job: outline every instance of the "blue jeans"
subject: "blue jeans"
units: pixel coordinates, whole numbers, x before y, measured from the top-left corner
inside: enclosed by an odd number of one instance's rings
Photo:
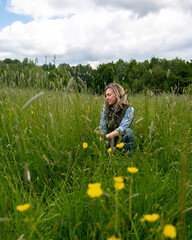
[[[134,148],[134,134],[132,130],[133,129],[128,128],[127,131],[128,133],[126,135],[122,135],[121,138],[120,142],[123,142],[125,144],[124,147],[123,147],[126,152],[128,151],[130,152],[129,156],[131,156],[131,153]],[[116,140],[114,144],[115,147],[118,142],[119,142],[119,138],[117,139]]]

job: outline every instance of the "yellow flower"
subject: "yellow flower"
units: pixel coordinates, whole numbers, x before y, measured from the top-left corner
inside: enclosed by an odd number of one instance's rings
[[[124,181],[122,177],[115,177],[113,178],[115,182],[114,185],[114,187],[116,190],[120,190],[124,188],[125,186]]]
[[[110,149],[109,147],[108,152],[111,153],[112,151],[111,147]]]
[[[125,186],[125,184],[123,183],[115,183],[114,186],[115,189],[118,190],[122,190]]]
[[[141,222],[147,221],[150,222],[154,222],[158,220],[159,216],[159,214],[154,213],[152,214],[148,214],[144,215],[144,216],[141,220]]]
[[[17,206],[16,209],[17,210],[21,212],[25,212],[26,211],[30,208],[31,204],[29,203],[25,203],[27,204],[19,205]]]
[[[94,183],[92,184],[88,184],[88,188],[87,193],[91,198],[100,197],[102,195],[103,191],[101,188],[101,183]]]
[[[115,146],[118,148],[123,148],[125,144],[122,142],[118,144]]]
[[[88,143],[84,142],[83,143],[83,147],[85,150],[88,146]]]
[[[122,183],[124,181],[122,177],[114,177],[114,179],[113,177],[114,181],[118,183]]]
[[[176,229],[173,225],[169,224],[168,224],[166,225],[165,225],[163,230],[163,234],[165,237],[172,238],[172,239],[176,237],[177,233],[176,235]]]
[[[114,236],[107,238],[107,240],[122,240],[119,238],[117,238]]]
[[[139,169],[135,167],[128,167],[127,169],[129,173],[135,173],[139,171]]]

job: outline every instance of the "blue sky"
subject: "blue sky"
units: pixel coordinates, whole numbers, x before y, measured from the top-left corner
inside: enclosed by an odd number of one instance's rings
[[[26,23],[32,20],[33,19],[29,16],[28,16],[17,14],[14,13],[9,11],[6,7],[7,4],[5,0],[1,0],[0,3],[0,29],[9,25],[16,21],[20,21],[24,23]]]
[[[0,60],[7,58],[17,59],[22,60],[27,57],[32,60],[39,59],[39,64],[44,63],[46,55],[50,63],[55,55],[57,64],[67,62],[72,65],[89,63],[94,67],[101,63],[116,61],[120,58],[127,62],[134,58],[138,61],[150,60],[154,56],[160,58],[173,59],[177,57],[186,60],[190,60],[192,55],[192,0],[161,0],[157,1],[151,0],[107,0],[103,1],[99,0],[41,0],[0,0]]]

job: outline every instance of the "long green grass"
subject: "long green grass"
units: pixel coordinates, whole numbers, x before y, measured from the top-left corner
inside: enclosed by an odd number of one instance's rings
[[[45,91],[40,93],[36,90],[24,90],[4,88],[0,90],[0,213],[0,239],[4,240],[9,239],[52,239],[56,240],[65,239],[106,239],[112,236],[122,239],[165,239],[163,229],[166,224],[175,225],[178,239],[192,239],[192,182],[192,155],[191,127],[192,119],[192,98],[188,95],[179,96],[166,94],[152,96],[148,94],[128,97],[135,110],[135,118],[132,126],[135,136],[135,148],[131,158],[116,149],[112,155],[108,153],[104,141],[96,133],[100,118],[100,112],[103,105],[103,97],[86,93],[49,92]],[[100,197],[92,198],[87,194],[88,183],[101,183],[101,187],[104,193]],[[114,188],[114,176],[122,176],[126,187],[119,191]],[[159,214],[158,220],[152,223],[140,221],[144,215],[153,213]],[[18,211],[15,207],[29,202],[32,206],[25,212]],[[130,174],[126,168],[133,166],[139,169],[138,173]],[[88,147],[84,149],[83,142],[88,143]]]

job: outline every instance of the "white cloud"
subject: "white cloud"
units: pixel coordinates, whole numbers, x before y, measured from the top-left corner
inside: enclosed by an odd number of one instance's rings
[[[137,9],[137,15],[130,11],[131,1],[119,0],[121,1],[106,0],[102,2],[98,0],[93,1],[89,0],[82,1],[36,0],[11,0],[11,10],[18,13],[28,14],[34,17],[34,20],[26,24],[20,22],[16,22],[0,31],[0,48],[1,56],[19,56],[44,58],[45,55],[50,56],[56,55],[59,61],[74,64],[83,63],[93,63],[115,61],[121,58],[125,60],[129,60],[133,58],[137,60],[143,60],[151,58],[153,56],[164,58],[173,58],[178,57],[186,59],[190,59],[192,54],[192,31],[190,31],[192,24],[191,12],[179,8],[182,1],[176,0],[174,7],[167,7],[173,0],[166,1],[162,0],[154,4],[151,8],[147,6],[153,3],[151,0],[146,0],[142,1],[136,0],[131,7]],[[148,14],[142,15],[140,9],[144,8],[144,4],[146,4],[145,12]],[[93,8],[93,4],[97,4],[97,8]],[[106,5],[107,9],[101,6]],[[75,15],[69,15],[70,13]]]
[[[140,15],[142,16],[146,15],[151,12],[157,12],[162,8],[164,8],[168,6],[173,5],[173,6],[178,5],[180,0],[163,0],[159,1],[149,0],[133,0],[135,1],[129,0],[118,0],[120,1],[112,0],[94,0],[97,5],[104,6],[108,8],[109,9],[127,9],[132,11],[136,14],[140,16]]]
[[[48,18],[69,16],[71,14],[76,14],[76,13],[89,11],[89,9],[104,8],[109,11],[115,11],[119,9],[128,10],[133,12],[139,16],[144,16],[151,12],[157,12],[164,8],[171,7],[175,9],[180,8],[190,9],[192,6],[191,0],[158,0],[160,1],[148,0],[115,0],[32,0],[10,0],[8,6],[9,10],[15,13],[20,14],[29,15],[35,18]]]
[[[10,0],[8,6],[9,11],[13,12],[18,14],[29,15],[35,18],[44,18],[63,17],[67,17],[71,15],[71,14],[75,14],[79,12],[89,8],[92,4],[90,0],[38,0]]]

